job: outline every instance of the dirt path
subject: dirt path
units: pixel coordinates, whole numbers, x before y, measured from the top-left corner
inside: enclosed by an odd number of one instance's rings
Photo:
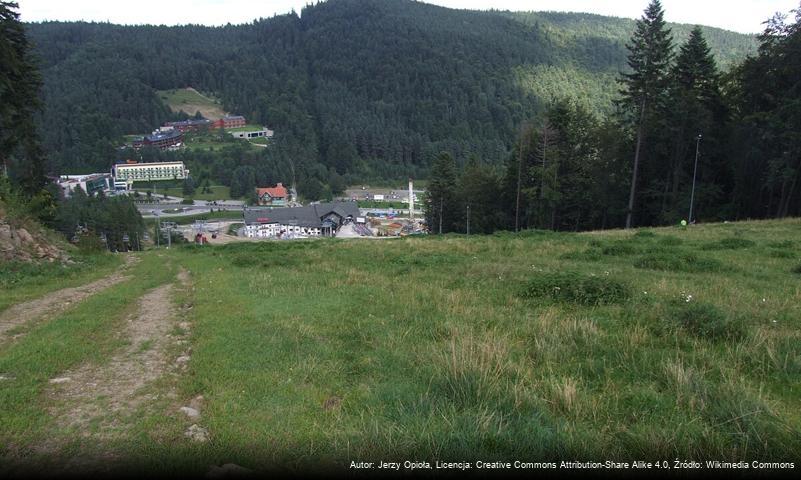
[[[123,334],[127,345],[119,351],[105,364],[85,364],[50,381],[51,385],[47,396],[53,401],[54,432],[61,432],[60,438],[53,438],[41,447],[42,451],[56,453],[64,447],[63,431],[74,430],[76,438],[95,440],[101,446],[115,439],[125,438],[139,408],[157,399],[159,395],[146,388],[170,370],[171,365],[179,371],[181,363],[170,357],[170,346],[181,343],[170,332],[180,325],[178,311],[172,303],[172,294],[176,284],[166,284],[150,291],[140,298],[135,312],[128,317]],[[90,454],[83,452],[72,458],[66,466],[67,470],[80,470],[102,466],[105,462],[114,460],[114,455],[100,451],[94,451]],[[189,283],[189,275],[182,269],[177,278],[185,288]]]
[[[82,301],[88,297],[130,278],[125,275],[126,270],[139,261],[139,257],[127,256],[122,270],[88,284],[64,289],[49,293],[43,297],[15,305],[0,314],[0,342],[8,331],[32,321],[46,317],[51,317]]]

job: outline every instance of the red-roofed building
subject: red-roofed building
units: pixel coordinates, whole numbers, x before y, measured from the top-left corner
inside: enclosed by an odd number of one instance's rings
[[[246,126],[246,121],[244,117],[239,115],[233,116],[226,116],[211,123],[213,128],[224,128],[226,129],[243,127]]]
[[[286,205],[288,198],[288,191],[280,182],[274,187],[256,188],[256,193],[259,205],[284,206]]]

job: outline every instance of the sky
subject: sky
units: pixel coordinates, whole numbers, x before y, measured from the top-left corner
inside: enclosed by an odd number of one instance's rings
[[[119,24],[197,24],[212,25],[249,23],[256,18],[295,11],[299,13],[308,0],[46,0],[16,0],[23,21],[31,22],[49,20],[73,21],[78,20],[109,22]],[[707,25],[745,33],[757,33],[763,30],[763,22],[777,12],[787,13],[798,6],[801,0],[661,0],[667,20],[671,22]],[[640,18],[649,0],[428,0],[425,2],[452,8],[482,10],[491,9],[522,11],[561,11],[586,12],[619,17]]]

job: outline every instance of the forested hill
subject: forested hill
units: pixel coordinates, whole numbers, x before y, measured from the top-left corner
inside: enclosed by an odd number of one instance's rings
[[[107,170],[123,135],[149,131],[175,116],[161,102],[154,91],[190,86],[221,98],[226,110],[247,116],[250,122],[266,124],[277,132],[277,145],[263,153],[268,164],[271,156],[290,156],[301,178],[317,178],[321,183],[336,172],[350,180],[424,175],[435,153],[446,149],[462,160],[473,154],[491,164],[504,160],[517,135],[521,121],[535,115],[549,100],[570,95],[600,114],[608,112],[618,87],[614,77],[625,65],[626,46],[634,21],[580,14],[485,12],[454,10],[406,0],[331,0],[304,8],[301,15],[290,14],[236,26],[119,26],[110,24],[49,22],[27,26],[39,57],[44,78],[45,108],[40,120],[41,135],[54,172]],[[708,28],[703,31],[722,67],[733,64],[756,49],[754,37]],[[684,41],[690,26],[673,25],[677,44]]]

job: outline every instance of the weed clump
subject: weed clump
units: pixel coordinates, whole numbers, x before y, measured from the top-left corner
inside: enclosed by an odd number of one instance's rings
[[[663,236],[659,236],[658,241],[661,245],[668,246],[677,246],[682,244],[683,240],[678,237],[670,235],[665,235]]]
[[[705,244],[702,248],[705,250],[733,250],[753,247],[756,243],[751,240],[735,237],[726,238]]]
[[[555,301],[590,306],[597,306],[623,303],[631,297],[631,289],[628,284],[614,278],[607,276],[584,275],[573,272],[560,272],[540,275],[530,280],[520,293],[523,298],[549,298]]]
[[[675,322],[689,333],[697,337],[712,341],[727,340],[740,340],[745,334],[745,329],[743,323],[732,318],[723,311],[711,304],[692,300],[690,296],[673,302],[668,307],[669,320]]]
[[[792,259],[796,258],[796,253],[791,250],[785,249],[772,249],[768,251],[768,256],[773,258],[786,259]]]
[[[622,242],[614,242],[616,243],[609,244],[605,246],[601,249],[601,254],[608,256],[624,256],[639,253],[639,249],[633,245],[628,243]]]
[[[633,264],[636,268],[668,271],[691,272],[709,272],[720,271],[724,269],[723,263],[715,259],[700,257],[690,253],[651,253],[640,258]]]
[[[600,261],[602,258],[602,253],[600,249],[594,248],[590,248],[585,250],[578,250],[565,253],[560,256],[560,259],[581,261],[592,262]]]

